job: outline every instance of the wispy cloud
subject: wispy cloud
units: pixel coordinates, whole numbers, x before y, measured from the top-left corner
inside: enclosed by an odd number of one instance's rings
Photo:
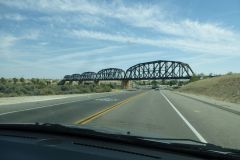
[[[94,15],[98,18],[104,17],[108,17],[115,18],[131,25],[138,27],[150,28],[167,34],[172,34],[176,36],[189,36],[197,38],[206,37],[221,36],[233,36],[234,33],[231,30],[231,28],[225,28],[219,24],[199,22],[188,19],[178,18],[180,19],[172,18],[177,15],[172,15],[165,9],[159,6],[149,5],[138,3],[134,5],[127,5],[119,1],[114,1],[111,3],[102,2],[94,1],[96,2],[83,0],[75,1],[70,0],[68,1],[64,1],[60,0],[50,1],[41,0],[37,1],[28,0],[24,0],[20,2],[16,0],[11,1],[6,1],[0,2],[6,5],[17,7],[21,9],[37,10],[41,12],[48,12],[55,13],[53,12],[70,13],[79,12],[88,15],[84,15],[87,19],[89,15]],[[55,18],[62,22],[64,17],[60,17],[60,16]],[[73,21],[77,21],[74,18]],[[77,18],[80,20],[82,18]]]
[[[5,34],[1,34],[0,39],[0,47],[1,53],[0,51],[0,56],[3,56],[10,59],[11,55],[14,56],[16,55],[16,51],[14,51],[12,50],[16,48],[16,44],[20,41],[27,40],[36,40],[39,36],[39,31],[35,30],[33,30],[21,35]]]
[[[1,1],[1,3],[8,6],[15,7],[21,9],[35,10],[47,12],[64,12],[62,11],[71,12],[77,12],[75,11],[81,12],[85,12],[94,14],[97,13],[102,12],[97,5],[93,5],[96,3],[91,3],[90,1],[82,0],[77,1],[71,0],[65,1],[67,0],[57,0],[53,1],[39,0],[40,1],[24,0],[20,1],[16,0],[12,0],[10,1]]]
[[[71,26],[70,27],[75,24],[79,24],[87,26],[95,26],[100,27],[104,26],[104,21],[100,18],[96,16],[86,15],[79,15],[81,14],[74,15],[70,14],[72,15],[61,15],[45,16],[37,18],[35,19],[38,21],[45,22],[51,24],[62,25],[66,28],[67,26]]]
[[[217,55],[238,55],[240,51],[240,46],[236,45],[237,41],[232,41],[232,43],[225,41],[220,42],[216,43],[210,43],[207,41],[199,41],[194,39],[184,38],[185,39],[177,38],[169,38],[153,39],[137,37],[132,37],[125,35],[108,34],[108,33],[99,32],[84,30],[73,30],[69,33],[77,37],[82,38],[82,37],[87,38],[92,38],[101,40],[105,40],[118,42],[127,43],[134,43],[148,45],[159,47],[163,47],[174,48],[184,51],[189,51],[197,53],[207,53]]]
[[[86,59],[87,57],[101,54],[105,54],[117,49],[121,48],[121,46],[112,46],[108,47],[105,47],[101,48],[93,49],[86,51],[82,51],[74,52],[62,55],[60,55],[56,57],[56,56],[49,58],[45,59],[39,61],[43,63],[62,62],[70,60],[70,62],[71,62],[76,59],[82,59],[82,58]]]
[[[0,20],[7,20],[18,21],[22,21],[27,19],[27,17],[20,14],[15,14],[17,13],[13,14],[4,14],[0,15]]]
[[[0,48],[3,49],[11,47],[18,39],[17,37],[10,35],[6,35],[8,36],[2,36],[0,39]]]
[[[1,54],[5,54],[5,56],[17,54],[18,43],[27,48],[33,47],[36,51],[24,50],[28,53],[40,58],[33,63],[27,60],[22,61],[21,65],[30,66],[38,65],[41,66],[58,66],[55,68],[74,68],[84,69],[89,66],[96,70],[98,67],[114,65],[123,66],[120,61],[124,61],[124,63],[132,63],[143,60],[160,59],[168,56],[162,56],[164,52],[170,57],[181,59],[186,62],[193,63],[197,66],[204,64],[209,64],[222,61],[226,58],[232,57],[239,58],[240,52],[240,30],[231,25],[225,23],[221,21],[217,22],[206,21],[179,16],[177,11],[173,11],[166,6],[160,4],[163,2],[157,2],[157,5],[143,1],[134,3],[119,0],[115,1],[59,0],[50,1],[44,0],[33,1],[31,0],[13,0],[9,1],[0,1],[0,5],[11,9],[5,14],[0,15],[1,22],[6,21],[5,27],[12,26],[8,23],[13,23],[12,27],[7,28],[5,34],[0,37],[0,44]],[[119,55],[123,46],[127,46],[123,55]],[[31,42],[27,44],[23,43],[26,40],[36,40],[35,44]],[[144,53],[140,53],[142,47],[149,48]],[[11,13],[15,8],[19,13],[15,12]],[[20,21],[15,27],[15,21]],[[112,56],[98,56],[107,54]],[[188,57],[179,57],[184,55],[188,55]],[[93,59],[87,58],[90,56],[94,57]],[[136,50],[133,53],[131,49]],[[196,61],[202,61],[197,63]]]
[[[237,43],[240,39],[239,31],[235,31],[230,27],[222,26],[218,24],[207,22],[201,22],[194,20],[179,18],[180,19],[172,18],[176,15],[172,15],[167,10],[159,6],[149,5],[138,3],[134,5],[127,5],[120,1],[115,1],[111,3],[87,1],[83,0],[79,1],[64,1],[60,0],[52,1],[47,1],[43,0],[37,1],[25,0],[22,2],[12,0],[14,1],[7,1],[1,2],[7,5],[16,7],[23,9],[37,10],[43,12],[64,12],[68,13],[77,12],[84,14],[84,16],[74,17],[71,19],[67,16],[46,17],[42,19],[50,21],[55,21],[61,23],[75,23],[80,22],[88,24],[94,24],[98,25],[102,23],[106,17],[113,18],[135,27],[152,30],[156,31],[159,37],[169,37],[165,38],[154,39],[148,38],[134,37],[124,36],[117,34],[111,34],[97,31],[79,30],[73,30],[73,33],[78,36],[93,38],[101,40],[108,40],[122,42],[127,42],[166,47],[174,47],[185,51],[210,53],[211,54],[238,54],[240,49]],[[95,19],[91,19],[94,14]]]

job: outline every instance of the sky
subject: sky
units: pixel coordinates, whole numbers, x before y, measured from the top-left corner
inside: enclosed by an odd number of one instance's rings
[[[81,73],[88,71],[97,72],[102,69],[111,67],[116,68],[126,69],[138,63],[146,62],[156,60],[162,60],[181,61],[189,64],[195,73],[206,73],[223,74],[229,72],[240,72],[240,0],[193,0],[141,0],[137,1],[117,0],[113,1],[107,0],[97,0],[93,1],[81,0],[0,0],[0,77],[53,78],[59,79],[68,74]]]

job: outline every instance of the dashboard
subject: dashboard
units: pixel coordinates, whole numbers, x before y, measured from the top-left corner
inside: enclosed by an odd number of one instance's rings
[[[104,141],[76,137],[64,136],[58,136],[50,134],[45,134],[24,132],[0,131],[0,159],[3,160],[25,160],[30,159],[39,160],[56,159],[60,160],[71,159],[82,159],[93,160],[97,159],[112,160],[124,160],[128,159],[135,160],[154,160],[152,159],[173,160],[177,159],[179,160],[183,159],[188,160],[195,160],[199,159],[188,155],[183,155],[165,151],[157,150],[150,149],[139,146],[131,145],[127,145],[123,143],[119,143]]]

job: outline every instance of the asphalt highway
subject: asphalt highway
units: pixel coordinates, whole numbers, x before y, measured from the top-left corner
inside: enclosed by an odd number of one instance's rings
[[[55,123],[72,124],[100,129],[117,133],[150,137],[163,138],[186,139],[191,139],[203,142],[211,143],[227,147],[240,149],[240,116],[199,101],[183,96],[167,90],[139,90],[135,91],[129,91],[95,94],[90,94],[86,96],[68,98],[53,100],[4,105],[0,105],[0,123],[27,123],[42,122]]]

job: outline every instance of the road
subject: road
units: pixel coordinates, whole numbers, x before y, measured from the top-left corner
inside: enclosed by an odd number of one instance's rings
[[[55,123],[74,124],[83,126],[92,127],[103,130],[107,130],[119,133],[151,137],[170,138],[191,139],[223,146],[225,147],[236,148],[240,149],[240,116],[218,108],[209,104],[198,101],[175,93],[167,90],[140,90],[136,91],[129,91],[95,94],[91,94],[87,96],[67,98],[63,99],[24,103],[0,106],[0,123],[21,123],[44,122]]]

